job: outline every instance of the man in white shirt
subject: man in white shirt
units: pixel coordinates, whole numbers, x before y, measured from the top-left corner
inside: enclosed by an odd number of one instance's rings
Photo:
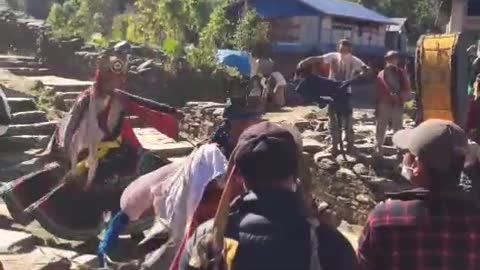
[[[325,63],[329,65],[329,79],[340,81],[344,81],[352,79],[358,74],[368,69],[368,66],[361,60],[352,54],[352,47],[351,42],[345,39],[338,42],[338,52],[333,52],[318,56],[309,57],[303,60],[298,64],[298,68],[302,68],[306,66],[322,63]],[[339,151],[339,146],[341,138],[337,119],[336,118],[336,114],[330,106],[328,113],[329,117],[329,127],[332,138],[332,154],[336,155]],[[348,152],[352,152],[354,149],[354,136],[352,114],[349,114],[346,118],[341,120],[345,124],[347,144],[347,148]],[[349,88],[349,92],[351,93],[351,88]]]

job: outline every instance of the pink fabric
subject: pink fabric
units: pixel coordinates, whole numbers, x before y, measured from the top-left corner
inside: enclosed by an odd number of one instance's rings
[[[131,221],[136,221],[147,211],[152,208],[154,198],[151,190],[154,186],[167,179],[179,169],[182,164],[181,160],[162,167],[155,171],[145,175],[132,182],[123,192],[120,203],[122,211],[129,217]],[[155,175],[155,177],[151,176]]]
[[[78,161],[78,156],[83,149],[88,149],[88,155],[86,160],[88,165],[88,174],[86,188],[90,186],[95,176],[99,161],[97,155],[97,146],[102,140],[105,134],[98,124],[95,95],[90,95],[90,100],[85,117],[83,117],[78,128],[72,137],[70,153],[70,160],[73,167]]]
[[[227,166],[227,160],[216,144],[207,144],[200,147],[192,153],[184,163],[183,167],[179,169],[177,174],[169,179],[154,186],[151,191],[154,196],[154,209],[157,216],[165,220],[171,230],[171,239],[176,244],[180,243],[184,236],[186,228],[192,219],[202,199],[205,190],[209,183],[217,179],[217,184],[222,185],[225,179],[221,176],[225,174]]]

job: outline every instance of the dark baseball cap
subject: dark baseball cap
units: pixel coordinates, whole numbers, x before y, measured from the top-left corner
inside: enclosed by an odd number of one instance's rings
[[[234,161],[243,177],[244,176],[246,181],[253,180],[260,180],[271,181],[282,180],[291,175],[296,175],[298,168],[298,146],[292,133],[286,128],[268,121],[264,121],[248,128],[240,135],[237,147],[237,151],[234,157]]]
[[[444,172],[448,172],[451,167],[459,157],[465,157],[468,147],[466,135],[462,128],[450,121],[437,119],[431,119],[422,123],[414,129],[407,129],[397,132],[393,137],[393,141],[396,146],[401,149],[407,150],[411,153],[419,158],[427,167],[440,173]]]

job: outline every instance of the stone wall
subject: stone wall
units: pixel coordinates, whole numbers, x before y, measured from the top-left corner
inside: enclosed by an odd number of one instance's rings
[[[10,11],[0,11],[0,34],[3,38],[0,38],[0,53],[20,51],[24,54],[33,54],[36,50],[36,43],[39,36],[45,27],[42,21],[40,21],[20,16]]]
[[[184,60],[179,59],[172,65],[177,68],[166,68],[165,63],[170,63],[167,58],[161,51],[143,46],[131,44],[129,59],[129,65],[128,90],[135,94],[172,104],[179,105],[192,100],[225,102],[226,75],[220,71],[216,73],[199,71],[191,68]],[[99,50],[92,45],[86,44],[81,38],[67,39],[56,39],[44,34],[39,40],[38,56],[40,61],[60,76],[78,78],[90,81],[94,76]]]
[[[184,138],[196,143],[204,141],[210,138],[215,130],[220,126],[223,121],[223,109],[225,104],[221,103],[207,102],[188,102],[181,110],[186,114],[180,125],[180,135]]]
[[[222,72],[215,73],[199,71],[191,68],[181,59],[177,59],[176,68],[164,68],[168,58],[161,51],[144,46],[132,45],[131,55],[129,57],[130,66],[128,90],[133,93],[174,105],[179,105],[192,100],[225,102],[226,75]],[[0,53],[15,53],[25,55],[36,55],[39,61],[52,71],[54,75],[70,78],[89,80],[93,80],[99,49],[79,38],[61,39],[54,38],[49,35],[48,28],[43,21],[25,17],[20,14],[9,11],[1,11],[0,16],[0,36],[9,37],[0,39]]]

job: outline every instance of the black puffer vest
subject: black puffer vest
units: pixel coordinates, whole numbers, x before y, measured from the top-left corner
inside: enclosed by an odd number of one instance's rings
[[[252,193],[251,192],[235,201],[232,207],[226,234],[226,237],[239,241],[239,245],[234,262],[234,270],[309,270],[311,253],[310,232],[310,225],[304,215],[299,202],[295,194],[291,192],[280,190]],[[318,244],[318,255],[323,270],[345,270],[355,269],[355,258],[353,249],[346,239],[337,231],[325,225],[320,225],[317,230]],[[191,251],[197,240],[207,233],[212,229],[213,222],[209,221],[198,228],[196,232],[188,244],[181,263],[181,270],[194,269],[187,267]]]

